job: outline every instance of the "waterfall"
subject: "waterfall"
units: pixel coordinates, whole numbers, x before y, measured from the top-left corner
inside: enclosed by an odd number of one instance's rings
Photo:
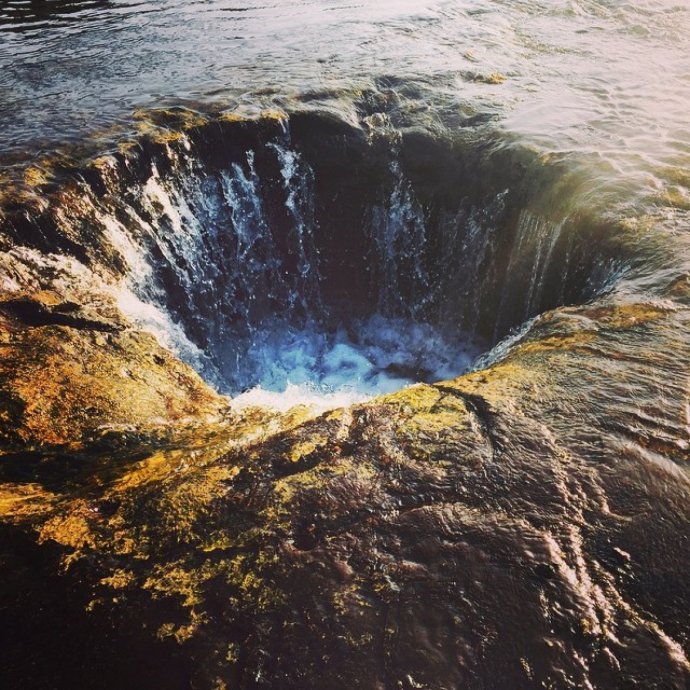
[[[172,347],[218,387],[232,393],[251,385],[257,375],[255,371],[265,365],[263,354],[275,332],[304,327],[322,315],[318,260],[314,242],[313,172],[296,150],[289,148],[289,131],[280,142],[272,142],[261,151],[264,157],[272,153],[280,178],[264,180],[258,170],[255,150],[246,151],[243,158],[217,170],[205,168],[188,145],[190,157],[182,161],[171,152],[163,173],[153,161],[144,182],[131,188],[127,204],[112,208],[101,203],[95,216],[126,265],[126,288],[117,295],[121,308],[141,326],[154,331],[165,345]]]
[[[251,148],[219,170],[205,169],[200,162],[186,165],[175,158],[164,176],[154,164],[140,190],[133,193],[132,229],[109,217],[104,222],[136,277],[130,282],[137,298],[170,315],[167,325],[178,351],[220,389],[233,394],[245,391],[244,400],[265,400],[266,392],[306,387],[332,393],[347,389],[350,400],[369,392],[390,390],[416,380],[434,380],[454,375],[467,368],[481,347],[475,337],[483,293],[492,289],[496,232],[505,209],[506,189],[480,208],[469,203],[431,223],[397,157],[391,159],[376,202],[371,204],[365,217],[362,238],[368,276],[352,275],[352,280],[369,280],[370,309],[354,321],[333,319],[330,333],[320,329],[330,308],[321,291],[322,273],[317,243],[315,172],[293,146],[287,126],[279,138],[258,149]],[[524,215],[510,259],[509,274],[524,261],[522,253],[536,247],[526,294],[527,308],[539,301],[543,280],[556,241],[543,238],[543,224]]]
[[[533,232],[536,236],[536,248],[533,253],[534,257],[525,303],[524,320],[533,315],[539,310],[546,280],[547,272],[550,267],[552,257],[562,231],[563,221],[557,224],[540,219],[532,218],[528,221],[534,228]],[[523,216],[527,217],[531,214],[524,212]]]
[[[97,169],[77,178],[67,204],[57,203],[54,212],[56,247],[67,246],[88,277],[92,293],[106,292],[138,327],[149,330],[221,391],[251,401],[288,391],[303,398],[326,397],[348,402],[416,382],[441,380],[467,371],[475,356],[524,319],[546,307],[569,300],[588,276],[563,264],[580,265],[587,256],[562,223],[552,222],[531,210],[518,190],[477,184],[470,169],[440,185],[444,172],[418,166],[400,137],[388,150],[355,139],[350,153],[340,134],[324,138],[326,148],[310,147],[310,136],[280,118],[254,130],[240,122],[239,146],[220,128],[182,135],[100,160]],[[2,279],[7,286],[18,282],[17,271]]]
[[[409,182],[405,177],[398,161],[394,159],[390,165],[390,172],[394,183],[393,188],[385,203],[372,209],[369,224],[369,237],[372,245],[371,250],[374,255],[372,264],[378,268],[374,290],[378,296],[379,309],[384,314],[402,316],[421,317],[432,290],[430,278],[425,265],[428,246],[426,222],[423,209],[417,201]]]
[[[548,279],[553,267],[554,255],[563,231],[565,220],[555,223],[523,209],[518,218],[513,245],[508,257],[497,315],[494,339],[506,323],[518,315],[520,323],[539,312],[543,307]],[[558,292],[560,293],[565,276],[561,274],[559,278]]]

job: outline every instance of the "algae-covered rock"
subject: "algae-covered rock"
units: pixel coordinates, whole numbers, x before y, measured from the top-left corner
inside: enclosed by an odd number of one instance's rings
[[[190,427],[208,426],[219,419],[228,401],[208,387],[193,370],[159,345],[153,335],[128,327],[124,317],[115,313],[104,315],[54,293],[46,291],[30,295],[13,296],[0,302],[0,452],[61,449],[75,451],[98,446],[136,445],[144,442],[170,440]]]

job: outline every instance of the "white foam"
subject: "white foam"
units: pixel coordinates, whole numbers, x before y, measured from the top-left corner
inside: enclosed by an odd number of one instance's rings
[[[154,304],[142,300],[126,285],[104,285],[102,289],[115,299],[118,309],[136,326],[152,334],[157,340],[161,346],[173,352],[199,372],[203,372],[208,366],[207,359],[202,350],[195,345],[186,335],[181,326],[174,322],[168,313]]]
[[[127,228],[113,217],[105,214],[97,213],[97,217],[106,230],[111,242],[124,259],[129,270],[128,275],[139,284],[151,279],[152,269],[147,259],[147,254],[144,248],[135,241]]]
[[[347,406],[367,400],[371,397],[352,388],[345,387],[329,392],[308,383],[298,385],[296,384],[288,383],[284,391],[271,391],[259,386],[253,388],[241,394],[233,399],[232,406],[239,410],[248,407],[259,407],[270,408],[280,412],[285,412],[297,406],[305,406],[309,408],[315,413],[319,414],[329,410]]]
[[[363,401],[404,388],[420,381],[438,381],[454,377],[469,369],[480,347],[460,339],[446,339],[431,326],[406,319],[393,319],[376,316],[329,335],[310,329],[298,331],[278,330],[256,342],[248,354],[253,370],[248,373],[258,384],[236,396],[233,403],[236,407],[261,406],[283,411],[298,405],[305,405],[319,412]]]

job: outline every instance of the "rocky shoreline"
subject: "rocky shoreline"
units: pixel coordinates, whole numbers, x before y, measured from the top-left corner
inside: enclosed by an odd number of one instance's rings
[[[363,404],[318,415],[297,407],[286,414],[253,408],[237,411],[193,370],[125,316],[104,292],[91,297],[56,272],[40,290],[11,290],[0,295],[0,568],[4,583],[0,597],[1,675],[9,688],[140,688],[392,690],[472,688],[685,688],[690,682],[690,603],[688,591],[690,516],[687,367],[690,338],[690,282],[676,272],[653,295],[615,290],[580,305],[546,309],[480,369],[446,382],[414,386]]]

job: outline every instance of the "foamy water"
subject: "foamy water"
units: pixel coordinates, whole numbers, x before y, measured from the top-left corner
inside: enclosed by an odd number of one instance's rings
[[[319,412],[364,401],[376,396],[392,392],[421,381],[430,382],[452,378],[468,370],[481,348],[478,343],[457,338],[445,338],[430,325],[403,319],[386,318],[378,315],[330,334],[311,329],[263,334],[261,344],[248,350],[247,357],[253,364],[258,382],[256,386],[241,392],[233,399],[236,407],[265,406],[284,411],[297,405],[305,405]]]

